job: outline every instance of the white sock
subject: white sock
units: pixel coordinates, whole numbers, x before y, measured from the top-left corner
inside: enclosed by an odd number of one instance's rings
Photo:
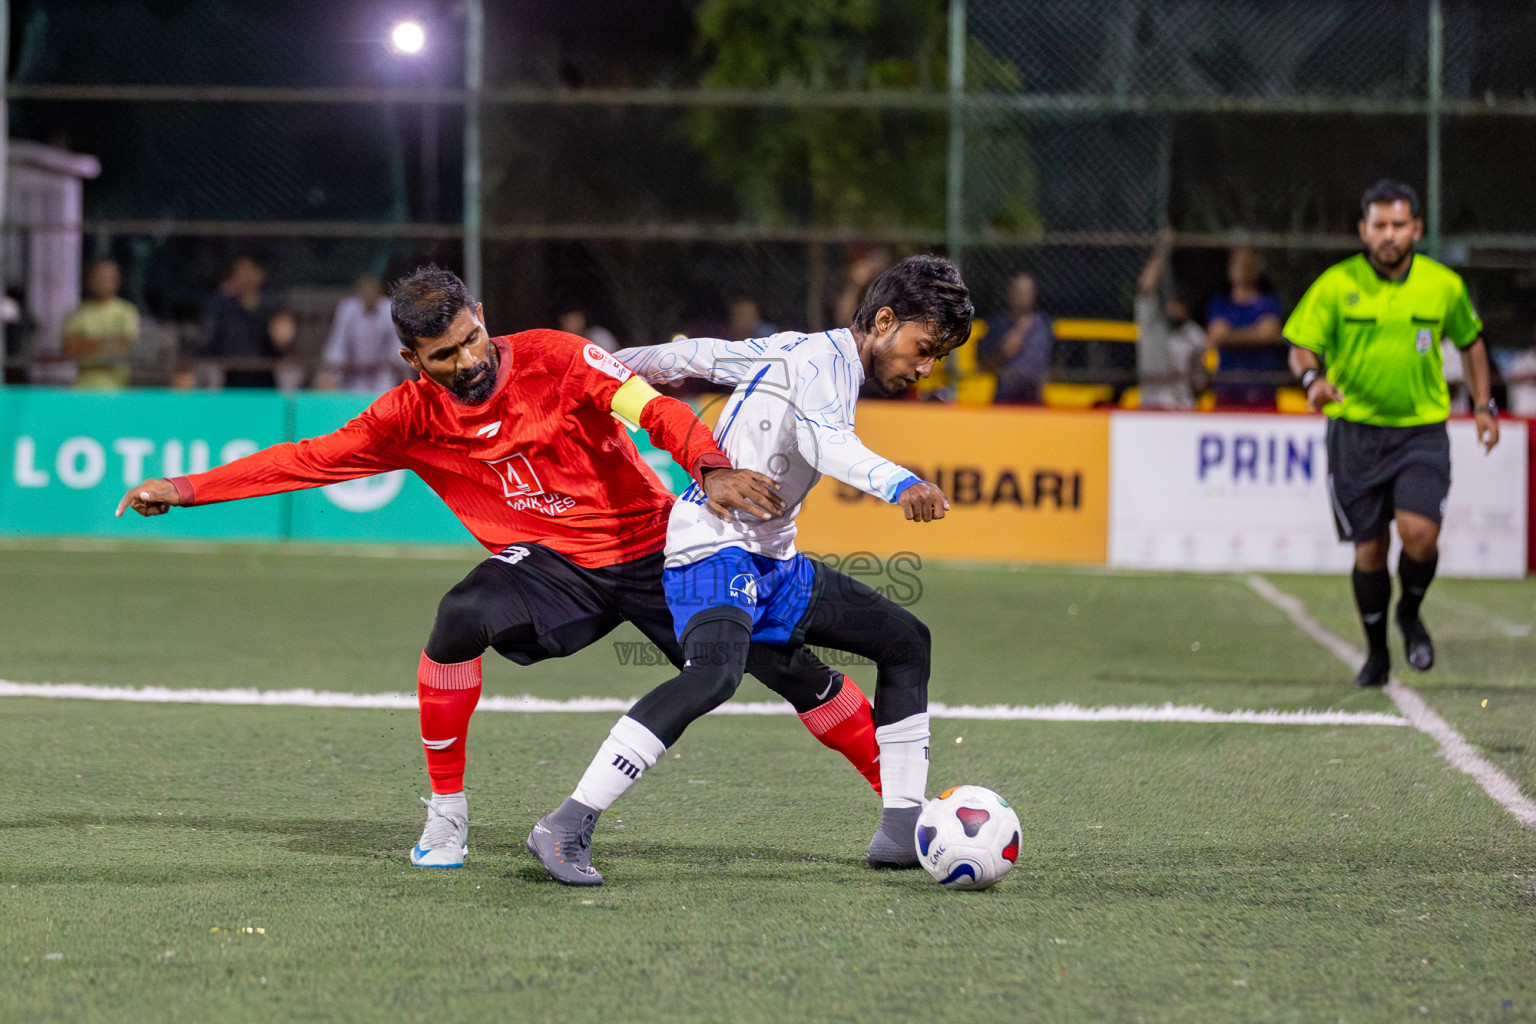
[[[433,794],[432,802],[440,812],[457,815],[467,820],[468,814],[466,793],[462,790],[452,794]]]
[[[573,792],[571,798],[598,811],[607,810],[639,778],[643,771],[653,766],[665,751],[665,746],[651,731],[630,717],[624,716],[614,726]]]
[[[890,725],[878,727],[874,732],[880,751],[880,772],[884,806],[890,808],[920,806],[924,799],[929,766],[930,721],[928,713],[920,713]]]

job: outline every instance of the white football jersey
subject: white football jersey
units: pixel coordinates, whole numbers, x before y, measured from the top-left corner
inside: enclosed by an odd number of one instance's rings
[[[755,470],[778,481],[787,507],[781,515],[766,521],[739,515],[727,522],[710,512],[698,484],[691,485],[671,511],[666,549],[668,565],[688,564],[731,545],[782,561],[795,555],[795,520],[805,496],[825,474],[888,502],[895,502],[901,490],[919,478],[906,469],[871,452],[854,433],[855,404],[865,376],[852,333],[847,328],[809,335],[793,332],[737,341],[698,338],[618,351],[617,358],[646,380],[659,384],[694,377],[734,387],[717,420],[714,439],[735,467]]]

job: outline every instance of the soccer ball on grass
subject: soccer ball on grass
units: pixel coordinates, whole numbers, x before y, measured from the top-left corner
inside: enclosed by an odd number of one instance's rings
[[[953,889],[978,890],[987,888],[1007,874],[1017,860],[1021,842],[1020,824],[1016,813],[1004,799],[990,789],[973,785],[963,785],[948,789],[926,804],[919,817],[915,837],[916,848],[924,869],[942,886]]]

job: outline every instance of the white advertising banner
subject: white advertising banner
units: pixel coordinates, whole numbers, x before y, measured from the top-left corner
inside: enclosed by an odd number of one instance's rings
[[[1110,446],[1111,478],[1108,561],[1113,566],[1205,571],[1345,571],[1352,565],[1352,547],[1337,540],[1329,503],[1324,418],[1314,416],[1139,413],[1127,412],[1111,416]],[[1526,572],[1527,434],[1523,423],[1511,423],[1492,454],[1480,450],[1472,421],[1450,423],[1452,482],[1441,538],[1440,574],[1469,577],[1521,577]]]

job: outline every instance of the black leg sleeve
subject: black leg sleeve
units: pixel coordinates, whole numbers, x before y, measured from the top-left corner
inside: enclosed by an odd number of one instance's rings
[[[805,632],[805,642],[854,653],[873,660],[877,666],[876,692],[873,701],[875,726],[889,725],[927,710],[927,690],[931,661],[931,637],[928,629],[914,614],[868,586],[818,563],[816,572],[821,575],[818,598],[811,611]]]
[[[750,643],[750,622],[739,619],[716,617],[700,622],[685,633],[682,645],[685,663],[680,675],[654,688],[629,709],[627,715],[647,728],[668,747],[672,746],[691,722],[728,700],[738,688],[746,665]]]
[[[803,714],[816,708],[837,696],[843,686],[844,674],[824,664],[814,653],[804,646],[785,647],[753,644],[749,652],[747,671],[775,693],[781,696],[793,706],[797,714]]]

